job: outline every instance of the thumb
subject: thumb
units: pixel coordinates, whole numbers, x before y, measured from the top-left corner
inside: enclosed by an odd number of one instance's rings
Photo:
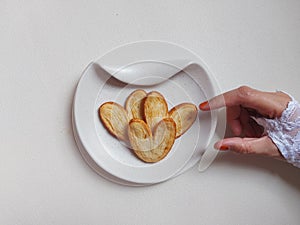
[[[282,156],[277,147],[268,136],[264,136],[260,138],[242,138],[236,137],[223,139],[216,143],[214,147],[217,149],[222,150],[231,150],[238,153],[247,154],[253,154],[264,155],[274,157],[282,157]]]

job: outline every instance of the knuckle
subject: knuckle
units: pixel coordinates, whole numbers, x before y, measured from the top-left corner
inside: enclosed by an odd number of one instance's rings
[[[243,139],[241,147],[242,153],[247,154],[251,154],[255,153],[255,149],[254,149],[252,144],[250,144],[252,143],[244,140]]]
[[[253,95],[253,89],[247,86],[240,86],[237,90],[238,97],[243,101],[243,100],[247,99]]]

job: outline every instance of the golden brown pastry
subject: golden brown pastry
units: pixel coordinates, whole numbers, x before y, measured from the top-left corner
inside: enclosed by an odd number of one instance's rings
[[[165,118],[159,122],[155,128],[152,137],[151,131],[149,127],[143,120],[137,119],[132,119],[129,124],[128,133],[130,143],[134,152],[137,156],[139,158],[145,162],[150,162],[152,163],[157,162],[164,158],[169,152],[174,144],[176,132],[176,125],[172,118]]]
[[[169,113],[169,117],[173,119],[175,121],[176,125],[176,138],[180,137],[183,134],[191,127],[194,122],[196,118],[198,113],[197,108],[194,104],[188,103],[184,103],[180,104],[171,109]]]
[[[194,104],[188,103],[183,103],[176,106],[168,112],[168,108],[167,103],[163,95],[156,91],[153,91],[147,94],[144,90],[139,89],[131,93],[128,97],[125,104],[125,109],[117,103],[111,102],[107,102],[101,105],[99,109],[100,118],[103,124],[112,135],[130,145],[130,147],[138,158],[145,162],[157,162],[164,158],[170,151],[174,143],[175,139],[184,134],[193,124],[197,116],[197,108]]]
[[[159,92],[153,91],[149,93],[148,94],[144,102],[144,115],[146,123],[147,123],[152,131],[159,122],[165,118],[168,118],[168,107],[165,99]]]
[[[147,95],[147,93],[143,90],[139,89],[131,93],[127,99],[125,104],[125,108],[128,114],[129,121],[130,120],[134,118],[143,119],[144,119],[144,106],[143,106],[145,98]]]
[[[128,139],[128,135],[127,133],[129,120],[128,119],[126,110],[120,105],[116,103],[112,102],[107,102],[103,104],[102,104],[99,109],[99,115],[102,122],[109,132],[113,135],[119,139],[123,141],[127,141]]]

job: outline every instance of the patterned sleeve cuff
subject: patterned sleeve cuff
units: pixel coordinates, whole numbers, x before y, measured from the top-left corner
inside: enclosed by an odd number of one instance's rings
[[[287,161],[295,166],[300,168],[300,104],[291,96],[292,100],[288,104],[287,108],[283,112],[280,118],[269,119],[263,118],[256,119],[257,122],[264,127],[267,134],[272,140],[278,148],[281,153]]]

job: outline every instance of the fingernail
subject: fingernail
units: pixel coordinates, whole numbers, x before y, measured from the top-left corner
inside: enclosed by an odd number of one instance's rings
[[[229,147],[225,145],[221,145],[219,149],[220,150],[224,151],[229,149]]]
[[[202,110],[208,110],[209,108],[209,106],[208,101],[206,101],[202,103],[199,105],[199,108]]]

